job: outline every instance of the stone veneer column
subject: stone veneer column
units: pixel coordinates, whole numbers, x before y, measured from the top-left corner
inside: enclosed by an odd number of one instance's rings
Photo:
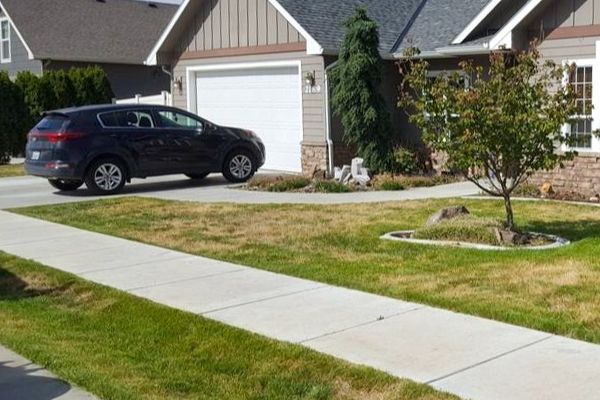
[[[311,176],[318,171],[327,171],[328,163],[328,152],[326,143],[318,144],[320,143],[302,143],[302,171],[304,175]]]
[[[529,178],[528,183],[540,186],[546,183],[550,183],[555,191],[573,191],[588,196],[594,196],[600,193],[600,154],[596,153],[592,154],[581,154],[572,161],[565,163],[565,168],[557,168],[551,171],[539,171]]]

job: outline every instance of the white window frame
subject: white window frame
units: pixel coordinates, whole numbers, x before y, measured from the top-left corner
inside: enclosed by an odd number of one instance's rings
[[[8,37],[4,38],[0,37],[0,63],[10,63],[12,60],[11,26],[10,20],[6,17],[2,17],[0,20],[0,36],[1,34],[1,25],[5,22],[7,23],[8,29],[7,28]],[[9,51],[8,58],[3,52],[4,42],[7,42]]]
[[[592,110],[591,115],[592,121],[591,131],[592,129],[592,138],[591,147],[587,148],[567,146],[569,145],[563,143],[562,150],[565,151],[576,151],[580,153],[600,152],[600,138],[596,137],[593,132],[594,132],[600,129],[600,59],[600,40],[596,44],[596,50],[597,54],[596,58],[578,59],[573,59],[563,60],[563,65],[575,65],[583,68],[588,67],[592,67]],[[563,127],[563,133],[565,136],[571,133],[571,124],[565,124]],[[563,80],[564,85],[570,84],[570,77],[568,76],[568,72],[565,72],[564,81]],[[577,117],[581,116],[573,116]]]

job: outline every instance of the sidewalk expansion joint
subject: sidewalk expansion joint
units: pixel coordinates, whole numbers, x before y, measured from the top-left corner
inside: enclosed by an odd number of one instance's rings
[[[131,268],[148,264],[164,262],[169,262],[190,257],[184,254],[179,255],[159,260],[155,259],[137,263],[124,265],[116,267],[111,267],[92,270],[80,273],[80,275],[84,276],[90,274],[109,271],[125,269]]]
[[[182,279],[150,285],[141,287],[137,287],[125,290],[128,292],[133,292],[147,289],[160,287],[169,285],[174,284],[186,282],[197,281],[213,277],[220,276],[242,272],[247,270],[243,268],[227,271],[211,274],[204,275],[191,278]]]
[[[518,352],[527,348],[531,347],[555,337],[555,335],[549,335],[537,340],[527,344],[518,347],[482,361],[461,369],[437,378],[424,382],[425,384],[430,385],[467,371],[504,357]]]
[[[402,316],[413,312],[421,310],[428,306],[419,306],[417,307],[393,314],[387,316],[383,316],[373,320],[371,320],[358,324],[334,331],[325,333],[321,335],[299,341],[298,344],[303,344],[341,333],[380,322],[387,321],[387,320]]]
[[[299,294],[312,291],[328,288],[329,286],[323,284],[319,284],[319,285],[304,289],[273,296],[265,298],[258,299],[246,302],[224,307],[211,310],[205,311],[200,312],[199,315],[208,316],[208,314],[212,314],[223,311],[248,305],[255,304],[272,300],[282,298]]]

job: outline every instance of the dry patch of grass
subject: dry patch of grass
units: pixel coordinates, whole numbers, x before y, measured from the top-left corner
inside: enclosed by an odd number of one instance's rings
[[[0,165],[0,178],[9,177],[24,176],[26,173],[23,164],[9,164],[7,165]]]
[[[515,206],[518,226],[521,230],[555,234],[572,240],[573,244],[564,248],[545,251],[518,250],[507,252],[491,252],[452,248],[440,248],[379,240],[379,236],[390,231],[415,229],[423,225],[431,214],[445,207],[464,205],[476,216],[500,220],[504,214],[501,202],[493,200],[441,200],[331,206],[285,205],[213,205],[135,198],[124,198],[94,202],[22,209],[20,213],[166,247],[300,277],[441,307],[600,343],[600,281],[600,208],[548,202],[517,202]]]
[[[352,400],[375,399],[414,400],[448,400],[456,398],[420,384],[395,378],[372,369],[353,365],[298,346],[275,341],[190,314],[149,302],[119,291],[93,284],[64,273],[0,252],[0,342],[47,368],[66,380],[80,386],[105,399],[277,399]]]

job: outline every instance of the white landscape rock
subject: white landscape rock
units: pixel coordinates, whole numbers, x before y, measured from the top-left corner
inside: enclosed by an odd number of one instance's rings
[[[334,177],[335,181],[342,183],[346,185],[356,184],[362,187],[366,187],[371,180],[370,171],[364,167],[364,160],[361,158],[354,158],[350,166],[344,165],[342,168],[336,167],[334,173]]]

